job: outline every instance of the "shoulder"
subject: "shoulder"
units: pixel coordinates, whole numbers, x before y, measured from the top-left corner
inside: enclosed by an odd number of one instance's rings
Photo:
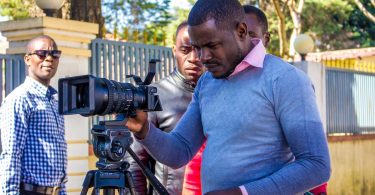
[[[306,77],[307,79],[307,76],[303,71],[298,68],[297,68],[284,60],[276,56],[269,54],[268,53],[265,57],[263,65],[265,65],[263,67],[265,74],[267,74],[269,78],[272,78],[272,80],[276,80],[282,77],[289,77],[289,79],[293,79],[302,77]]]
[[[158,91],[165,90],[167,90],[174,86],[176,86],[176,84],[173,80],[171,76],[170,75],[152,84],[151,85],[158,88]]]
[[[170,75],[168,76],[163,78],[157,81],[150,85],[157,87],[159,87],[165,84],[166,83],[170,83],[171,81],[171,77]]]
[[[280,74],[283,72],[291,70],[295,68],[294,66],[284,60],[279,57],[269,54],[268,53],[265,57],[263,65],[264,65],[263,68],[269,72],[271,72],[275,74]]]
[[[30,104],[29,102],[31,94],[27,86],[26,86],[22,84],[15,89],[6,97],[2,103],[1,108],[1,112],[9,112],[12,110],[16,111],[15,112],[23,110],[24,111],[28,109]]]
[[[23,84],[22,84],[16,88],[8,95],[6,97],[4,100],[3,104],[12,102],[12,103],[16,102],[20,102],[25,101],[30,94],[28,87]]]

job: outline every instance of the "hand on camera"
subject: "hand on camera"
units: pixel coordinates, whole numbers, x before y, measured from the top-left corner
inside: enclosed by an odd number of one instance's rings
[[[136,116],[134,117],[129,117],[127,122],[126,125],[130,131],[134,133],[135,136],[139,139],[144,139],[147,134],[149,128],[148,117],[148,113],[141,110],[137,110],[136,112]]]

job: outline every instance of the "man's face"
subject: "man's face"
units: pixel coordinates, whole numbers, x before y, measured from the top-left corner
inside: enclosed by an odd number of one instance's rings
[[[262,27],[259,23],[257,18],[255,14],[246,14],[246,19],[247,29],[249,34],[251,38],[259,38],[262,42],[265,47],[267,47],[269,42],[269,34],[270,33],[266,32],[263,33]]]
[[[41,50],[45,50],[49,51],[56,50],[53,46],[54,45],[53,41],[47,38],[42,38],[37,40],[30,46],[32,47],[28,50],[32,52],[29,54],[25,55],[24,60],[26,64],[29,68],[29,76],[34,79],[47,86],[49,85],[51,79],[55,74],[57,70],[59,61],[59,58],[54,57],[50,55],[46,55],[44,56],[39,54],[43,54],[43,52],[37,52],[35,51]]]
[[[184,76],[187,81],[192,82],[196,84],[199,78],[202,74],[204,72],[204,68],[196,53],[192,48],[190,41],[189,35],[187,31],[187,26],[181,29],[178,33],[176,37],[176,45],[173,46],[173,50],[175,57],[177,61],[177,67],[180,73]]]
[[[216,78],[224,78],[230,75],[230,74],[234,69],[243,59],[243,54],[240,42],[238,35],[237,29],[230,30],[217,28],[213,19],[211,19],[202,24],[194,26],[189,26],[188,29],[192,45],[196,51],[201,61],[207,69]]]

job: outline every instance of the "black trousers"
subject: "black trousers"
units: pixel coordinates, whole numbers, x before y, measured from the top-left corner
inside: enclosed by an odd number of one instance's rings
[[[34,192],[26,191],[22,189],[20,189],[20,195],[44,195],[46,194],[38,193],[39,192]]]

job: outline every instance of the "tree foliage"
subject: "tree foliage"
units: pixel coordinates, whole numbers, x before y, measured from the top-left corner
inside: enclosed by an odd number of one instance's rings
[[[321,51],[330,50],[374,46],[375,34],[375,28],[372,22],[362,14],[358,7],[352,1],[332,0],[308,0],[306,3],[306,8],[303,15],[303,31],[313,36],[316,41],[317,49]]]
[[[351,40],[352,40],[356,43],[356,47],[374,47],[375,45],[375,27],[374,22],[364,15],[362,11],[358,8],[355,8],[351,13],[345,27],[347,31],[352,32]],[[372,12],[370,13],[375,13],[375,6],[373,6],[368,8],[368,10]],[[375,0],[371,0],[372,3]]]
[[[322,51],[338,49],[343,49],[374,46],[375,34],[375,27],[371,21],[362,14],[361,10],[356,6],[353,0],[306,0],[301,15],[301,33],[305,33],[311,35],[315,40],[317,51]],[[291,44],[290,36],[293,29],[293,21],[284,4],[285,0],[278,0],[278,1],[284,9],[282,12],[285,16],[285,25],[284,30],[280,32],[278,25],[278,17],[275,11],[274,5],[269,1],[265,0],[260,6],[263,6],[269,21],[269,30],[272,34],[271,41],[268,51],[274,54],[282,56],[281,50],[280,37],[279,33],[285,33],[287,38],[287,44]],[[366,0],[360,0],[364,2]]]
[[[95,23],[99,24],[99,32],[98,37],[103,37],[104,31],[105,31],[104,26],[105,21],[102,15],[101,2],[103,1],[99,0],[66,0],[66,5],[67,3],[69,7],[67,15],[69,15],[69,19],[87,22]]]
[[[179,24],[183,21],[188,19],[188,15],[191,8],[194,4],[197,1],[195,0],[188,0],[188,2],[189,6],[185,8],[179,7],[173,7],[172,9],[173,11],[172,20],[168,25],[166,31],[166,45],[171,46],[174,44],[175,34],[177,28]]]
[[[9,17],[12,19],[21,19],[26,18],[30,16],[29,11],[33,6],[34,2],[31,0],[1,0],[0,3],[0,15]]]
[[[133,30],[143,30],[148,25],[152,25],[156,29],[162,28],[166,26],[170,21],[171,17],[168,11],[170,0],[150,1],[126,0],[103,0],[103,14],[105,18],[106,22],[106,26],[108,30],[117,33],[123,33],[125,28]]]
[[[369,19],[374,23],[375,23],[375,17],[374,13],[375,5],[375,0],[363,0],[363,2],[360,0],[354,0],[354,1],[358,7],[361,12]]]

